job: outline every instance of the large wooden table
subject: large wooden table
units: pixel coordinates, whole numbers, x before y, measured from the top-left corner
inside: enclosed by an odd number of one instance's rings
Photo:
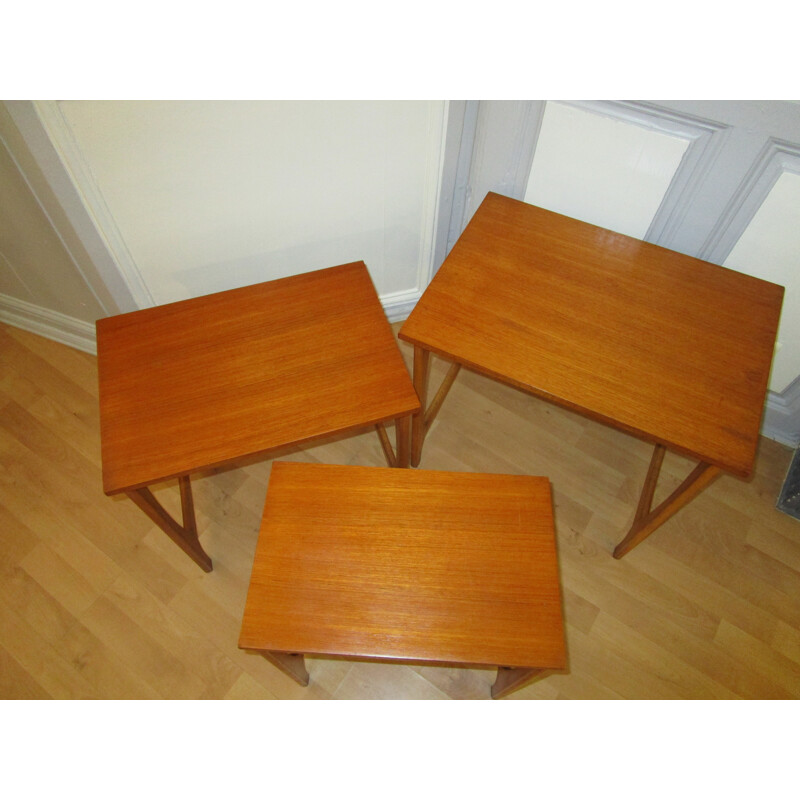
[[[198,538],[189,475],[209,468],[233,465],[242,458],[325,436],[376,425],[390,466],[408,466],[410,414],[420,407],[413,385],[364,263],[358,262],[107,318],[97,322],[100,413],[104,491],[109,495],[124,492],[207,572],[213,567]],[[152,494],[150,486],[177,476],[180,485],[183,525],[174,520]],[[393,451],[383,424],[395,420],[398,452]]]
[[[631,529],[613,552],[622,557],[706,487],[721,470],[745,478],[753,467],[783,294],[779,286],[490,192],[485,199],[402,328],[398,337],[414,344],[414,382],[423,407],[412,422],[412,465],[419,466],[424,437],[462,365],[656,444]],[[656,508],[651,508],[665,447],[698,460],[698,464],[679,488]],[[425,410],[430,353],[454,362],[435,398]]]
[[[441,665],[500,667],[491,695],[498,698],[522,686],[543,670],[564,669],[566,656],[550,486],[547,478],[276,462],[272,469],[240,635],[239,647],[257,651],[303,686],[310,682],[303,654]]]

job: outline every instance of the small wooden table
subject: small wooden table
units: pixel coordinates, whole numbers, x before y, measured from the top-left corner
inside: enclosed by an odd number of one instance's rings
[[[745,478],[752,472],[782,300],[783,287],[490,192],[485,199],[402,328],[398,336],[414,345],[414,382],[423,407],[412,422],[412,465],[419,465],[424,437],[462,365],[656,444],[632,527],[613,553],[619,559],[707,486],[721,470]],[[651,508],[665,447],[700,461],[680,487],[655,509]],[[425,411],[430,353],[454,362],[430,407]]]
[[[525,684],[543,669],[564,669],[566,657],[550,488],[547,478],[276,462],[273,466],[244,614],[239,647],[259,652],[302,685],[309,684],[303,654],[444,665],[501,666],[491,694],[498,698]]]
[[[233,465],[239,459],[319,437],[376,425],[389,464],[408,467],[410,415],[420,407],[411,379],[363,261],[98,320],[97,325],[100,413],[104,491],[109,495],[124,492],[207,572],[212,562],[199,543],[188,475],[208,468]],[[184,524],[177,523],[156,500],[148,486],[175,477],[179,479]],[[383,424],[393,419],[396,424],[397,454],[392,449]]]

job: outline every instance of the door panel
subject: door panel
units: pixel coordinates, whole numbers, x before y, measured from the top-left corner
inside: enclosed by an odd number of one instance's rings
[[[562,103],[548,102],[540,131],[524,201],[640,239],[645,237],[689,146],[689,140],[621,119]]]

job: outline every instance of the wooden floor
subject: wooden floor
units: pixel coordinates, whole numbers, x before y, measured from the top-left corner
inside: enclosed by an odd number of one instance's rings
[[[206,575],[126,498],[106,498],[101,489],[95,358],[28,333],[0,325],[0,698],[486,699],[495,672],[308,659],[311,685],[303,689],[259,656],[239,650],[236,643],[271,461],[199,477],[193,482],[201,540],[214,562],[214,571]],[[569,669],[537,681],[509,699],[596,698],[800,698],[800,523],[774,509],[792,452],[774,442],[762,440],[755,478],[749,483],[725,476],[620,562],[610,555],[629,523],[651,451],[646,444],[463,370],[427,438],[422,468],[548,475],[553,485],[568,645]],[[366,433],[280,454],[290,460],[385,466],[377,435]],[[674,488],[692,464],[668,455],[664,468],[668,480],[655,499]],[[165,485],[156,495],[178,513],[177,486]],[[431,380],[433,390],[446,366],[436,361]]]

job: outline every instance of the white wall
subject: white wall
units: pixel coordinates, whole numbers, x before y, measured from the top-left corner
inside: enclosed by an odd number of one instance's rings
[[[356,260],[365,260],[386,307],[397,307],[414,302],[429,281],[446,109],[444,102],[63,102],[36,104],[49,132],[141,305],[162,303]]]

